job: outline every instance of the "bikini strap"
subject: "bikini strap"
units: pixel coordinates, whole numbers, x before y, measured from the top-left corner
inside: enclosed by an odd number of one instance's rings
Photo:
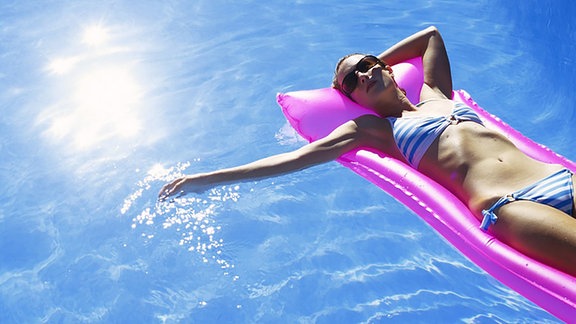
[[[482,210],[483,218],[480,228],[485,231],[487,231],[490,225],[495,224],[498,218],[494,211],[504,205],[510,202],[515,200],[515,198],[511,195],[506,196],[502,197],[487,210]]]

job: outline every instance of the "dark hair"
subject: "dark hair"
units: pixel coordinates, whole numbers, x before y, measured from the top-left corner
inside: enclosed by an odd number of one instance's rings
[[[360,53],[351,53],[353,54],[349,54],[341,58],[338,62],[335,69],[332,84],[332,88],[336,89],[342,92],[342,90],[340,84],[338,83],[337,76],[338,71],[343,61],[352,56],[357,55],[364,55]]]

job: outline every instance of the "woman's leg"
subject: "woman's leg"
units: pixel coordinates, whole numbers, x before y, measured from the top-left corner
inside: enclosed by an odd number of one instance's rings
[[[503,206],[497,210],[498,221],[489,228],[496,237],[524,254],[576,277],[576,219],[550,206],[529,201],[517,200]]]

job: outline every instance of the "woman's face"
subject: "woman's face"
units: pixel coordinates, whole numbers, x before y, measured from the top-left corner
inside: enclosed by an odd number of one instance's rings
[[[390,67],[372,56],[367,56],[358,54],[350,56],[343,60],[338,69],[337,74],[337,81],[342,91],[349,96],[355,101],[361,105],[376,110],[385,102],[388,97],[395,93],[396,86],[393,77],[392,71]]]

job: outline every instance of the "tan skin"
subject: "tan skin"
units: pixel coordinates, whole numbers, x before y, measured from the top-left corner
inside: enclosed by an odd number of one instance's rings
[[[449,116],[452,111],[454,103],[448,99],[452,90],[452,84],[449,61],[441,35],[435,27],[429,27],[404,39],[379,55],[380,59],[392,65],[413,57],[423,56],[424,84],[420,97],[421,101],[430,100],[417,107],[410,103],[393,78],[393,70],[388,66],[376,65],[365,73],[354,71],[358,77],[358,84],[350,96],[356,102],[371,109],[381,116],[365,115],[343,124],[326,137],[294,151],[269,157],[237,167],[181,177],[164,186],[159,195],[161,200],[180,193],[201,192],[216,185],[270,177],[291,172],[333,160],[346,152],[359,147],[371,147],[404,160],[393,139],[391,125],[383,117]],[[501,197],[532,184],[562,168],[561,166],[542,163],[527,156],[502,135],[473,122],[459,122],[451,125],[435,140],[422,159],[418,170],[432,178],[452,192],[470,208],[480,221],[482,209],[487,209]],[[572,275],[576,277],[576,219],[550,206],[528,201],[514,201],[497,210],[498,221],[489,229],[497,238],[527,255]],[[353,55],[344,59],[337,67],[335,81],[340,84],[345,76],[353,70],[363,55]]]

